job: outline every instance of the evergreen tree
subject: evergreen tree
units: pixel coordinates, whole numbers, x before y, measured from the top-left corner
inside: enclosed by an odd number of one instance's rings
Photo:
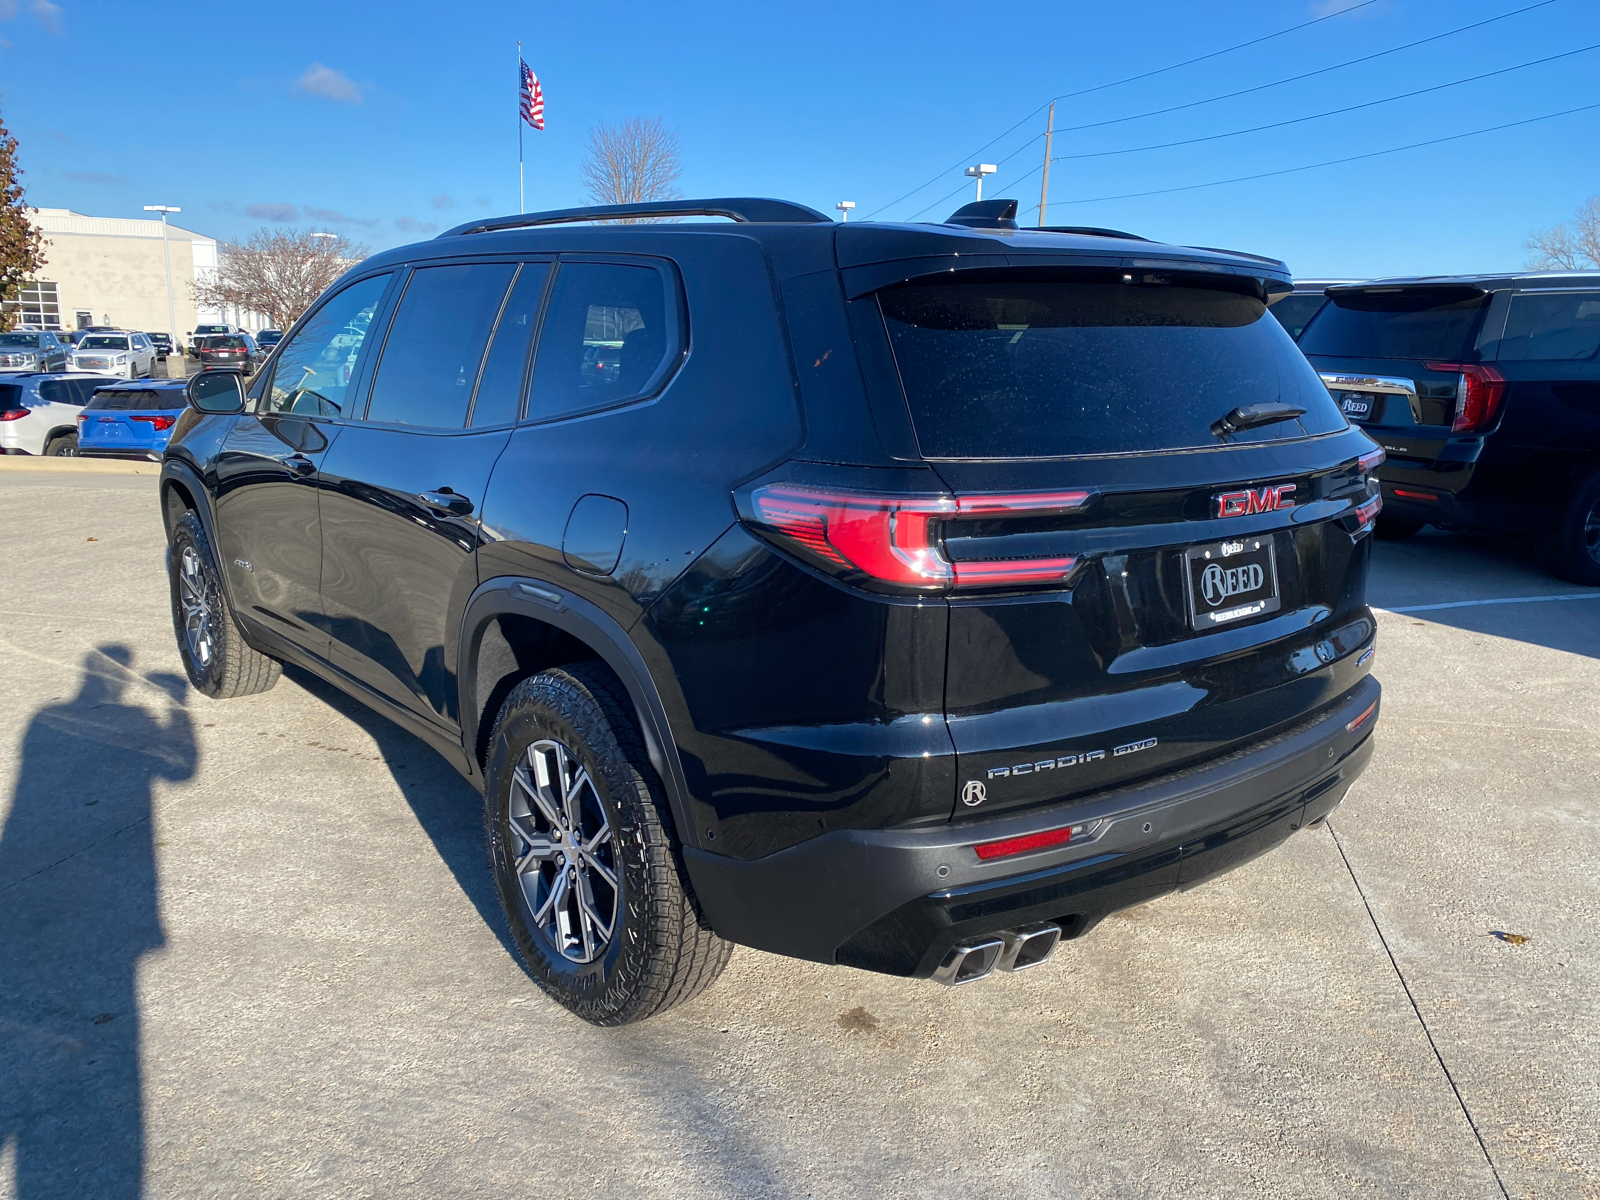
[[[0,300],[12,300],[23,285],[34,278],[45,262],[42,237],[38,229],[28,221],[20,178],[23,173],[16,163],[17,141],[0,120]],[[0,305],[0,330],[8,329],[14,317],[15,305]]]

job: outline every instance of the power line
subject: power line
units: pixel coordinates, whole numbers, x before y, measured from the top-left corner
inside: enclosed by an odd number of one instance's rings
[[[1054,98],[1060,99],[1072,98],[1139,80],[1223,55],[1292,33],[1350,13],[1369,6],[1377,0],[1364,1],[1312,20],[1243,42],[1182,62]],[[928,181],[895,200],[867,214],[863,219],[869,219],[888,208],[893,207],[937,182],[951,171],[959,168],[1025,124],[1048,106],[1046,101],[1004,132],[969,154],[952,167],[941,171]]]
[[[1052,158],[1053,162],[1114,156],[1190,145],[1254,133],[1355,111],[1455,87],[1600,49],[1600,42],[1579,49],[1449,82],[1388,97],[1310,115],[1213,135],[1129,148],[1058,156]]]
[[[1047,207],[1067,206],[1143,197],[1195,190],[1279,176],[1348,163],[1454,141],[1561,117],[1600,108],[1600,102],[1473,131],[1318,163],[1197,184],[1132,193],[1051,202]]]
[[[1058,129],[1058,133],[1087,130],[1185,110],[1207,104],[1251,94],[1289,83],[1296,82],[1384,57],[1491,24],[1553,4],[1557,0],[1538,0],[1537,3],[1402,45],[1294,76],[1207,98],[1161,109]]]

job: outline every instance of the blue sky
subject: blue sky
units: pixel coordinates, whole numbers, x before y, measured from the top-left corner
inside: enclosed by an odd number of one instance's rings
[[[499,3],[350,5],[284,0],[265,6],[78,0],[0,0],[0,113],[19,140],[30,203],[111,216],[141,216],[144,203],[181,204],[185,225],[226,239],[272,223],[338,229],[377,249],[416,240],[463,219],[517,210],[516,40],[546,88],[547,131],[526,133],[528,208],[583,203],[577,168],[593,121],[656,116],[680,134],[686,195],[773,195],[832,211],[836,200],[856,200],[855,217],[943,219],[972,193],[959,164],[1006,161],[985,194],[1020,197],[1029,223],[1036,215],[1044,113],[979,154],[978,149],[1052,98],[1151,71],[1360,4],[1360,0],[1134,1],[991,7],[963,3],[781,5],[618,3],[604,7]],[[1187,146],[1056,161],[1051,174],[1052,223],[1114,226],[1164,240],[1231,247],[1283,257],[1301,277],[1516,269],[1528,231],[1563,220],[1600,187],[1600,108],[1407,152],[1242,183],[1148,196],[1067,203],[1261,174],[1439,138],[1600,102],[1599,50],[1337,116]],[[1379,0],[1241,51],[1058,102],[1057,128],[1117,122],[1056,134],[1055,155],[1087,155],[1210,136],[1415,91],[1600,44],[1600,3],[1559,0],[1467,32],[1292,83],[1157,116],[1118,120],[1318,70],[1519,9],[1533,0]],[[937,175],[938,184],[891,203]]]

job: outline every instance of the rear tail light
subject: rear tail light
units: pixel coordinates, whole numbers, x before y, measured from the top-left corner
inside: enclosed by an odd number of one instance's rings
[[[1346,732],[1354,732],[1372,718],[1378,706],[1379,702],[1375,701],[1358,716],[1346,725]]]
[[[741,510],[748,523],[817,566],[836,574],[853,575],[898,589],[940,593],[955,588],[1065,583],[1079,561],[1076,556],[953,562],[946,557],[942,544],[943,522],[962,517],[1044,515],[1077,512],[1091,499],[1088,491],[959,496],[879,494],[774,483],[754,489]]]
[[[1358,457],[1358,471],[1362,474],[1370,474],[1378,468],[1386,459],[1386,450],[1379,447]]]
[[[28,415],[28,410],[19,408],[0,411],[0,421],[12,421],[24,418]]]
[[[1357,522],[1357,535],[1369,531],[1380,513],[1382,506],[1382,495],[1373,495],[1357,506],[1354,511]]]
[[[1459,432],[1481,431],[1491,424],[1504,397],[1506,379],[1495,368],[1479,364],[1467,364],[1428,362],[1423,365],[1429,370],[1441,372],[1456,372],[1458,376],[1456,407],[1451,430]]]
[[[172,427],[176,421],[176,417],[171,415],[132,415],[129,420],[150,423],[155,431],[163,431]]]

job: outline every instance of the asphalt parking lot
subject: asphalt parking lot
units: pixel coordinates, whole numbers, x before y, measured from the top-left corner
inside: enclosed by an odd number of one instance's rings
[[[187,689],[172,641],[153,474],[0,464],[4,575],[0,698],[0,1197],[214,1196],[1113,1197],[1600,1197],[1600,802],[1600,598],[1475,603],[1585,593],[1544,574],[1526,548],[1433,533],[1379,547],[1371,600],[1384,608],[1376,669],[1387,690],[1376,761],[1332,820],[1223,879],[1115,917],[1038,969],[956,990],[739,951],[722,981],[700,1000],[638,1027],[596,1030],[544,1000],[509,955],[482,850],[477,794],[426,747],[317,681],[291,672],[268,694],[216,704]]]

